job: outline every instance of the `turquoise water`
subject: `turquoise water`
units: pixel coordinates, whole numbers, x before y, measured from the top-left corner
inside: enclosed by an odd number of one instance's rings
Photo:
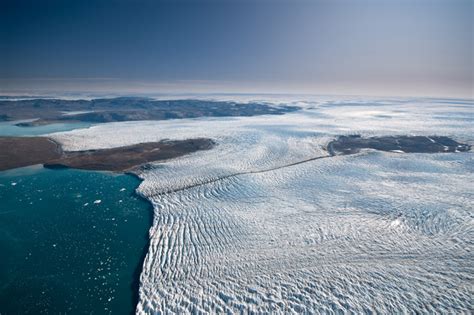
[[[35,166],[0,172],[0,253],[0,314],[40,314],[63,313],[126,314],[133,311],[136,298],[138,276],[148,240],[147,232],[151,224],[151,205],[133,193],[141,181],[133,176],[69,169],[51,170]]]
[[[66,131],[77,129],[90,127],[93,124],[84,122],[74,123],[56,123],[42,126],[24,127],[14,126],[20,121],[15,121],[13,122],[0,122],[0,136],[33,136],[47,134],[55,132]]]

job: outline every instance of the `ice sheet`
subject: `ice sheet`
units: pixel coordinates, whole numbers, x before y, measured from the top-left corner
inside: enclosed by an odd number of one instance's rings
[[[468,312],[473,309],[473,256],[471,252],[474,228],[473,215],[473,153],[411,154],[369,151],[349,156],[326,157],[325,144],[337,135],[358,134],[365,136],[398,135],[443,135],[472,144],[474,139],[474,103],[468,100],[402,99],[385,100],[336,98],[305,100],[301,97],[296,100],[302,111],[281,116],[265,116],[238,118],[217,118],[115,123],[99,125],[86,129],[52,135],[67,150],[107,148],[157,140],[207,137],[215,139],[218,144],[213,150],[197,152],[174,160],[159,163],[139,175],[144,179],[138,191],[153,203],[155,214],[150,234],[151,243],[143,266],[137,314],[205,312],[310,313],[339,311],[396,313],[405,312]]]

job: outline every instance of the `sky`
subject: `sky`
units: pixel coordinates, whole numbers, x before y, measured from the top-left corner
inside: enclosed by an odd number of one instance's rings
[[[216,1],[74,0],[1,0],[0,5],[0,93],[32,93],[44,91],[77,91],[135,93],[287,93],[365,95],[473,97],[473,1],[453,0],[388,0],[240,1],[226,0]]]

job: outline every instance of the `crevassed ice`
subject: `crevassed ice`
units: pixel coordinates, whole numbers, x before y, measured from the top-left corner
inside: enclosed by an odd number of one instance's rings
[[[106,148],[164,139],[184,139],[192,137],[211,137],[219,144],[211,150],[198,152],[170,161],[159,163],[160,167],[140,173],[143,180],[138,191],[153,202],[155,212],[153,225],[150,231],[150,244],[140,279],[140,300],[136,310],[138,314],[203,312],[308,313],[346,311],[396,313],[417,311],[427,313],[468,312],[472,309],[474,258],[471,252],[474,230],[473,156],[471,152],[451,154],[404,154],[370,151],[355,155],[323,158],[287,167],[285,165],[327,155],[323,148],[334,136],[343,134],[382,135],[447,135],[472,144],[474,139],[473,102],[444,100],[332,100],[300,101],[303,111],[286,115],[237,118],[217,118],[105,124],[86,129],[52,135],[68,150]]]

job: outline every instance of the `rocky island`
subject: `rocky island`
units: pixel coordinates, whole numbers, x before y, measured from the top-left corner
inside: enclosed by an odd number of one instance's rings
[[[383,151],[402,153],[441,153],[466,152],[470,150],[470,145],[466,144],[460,143],[446,136],[384,136],[364,138],[359,135],[352,135],[350,136],[339,136],[337,139],[330,142],[327,147],[328,152],[332,155],[345,155],[358,153],[363,149],[373,149]]]

